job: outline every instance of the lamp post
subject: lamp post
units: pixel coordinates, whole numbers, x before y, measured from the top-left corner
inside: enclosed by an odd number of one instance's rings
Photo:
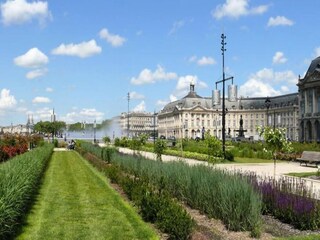
[[[54,107],[53,110],[51,117],[52,127],[52,143],[54,143],[55,128],[55,116],[56,118],[54,111]]]
[[[96,143],[96,120],[94,120],[93,128],[94,132],[94,143]]]
[[[127,97],[128,103],[128,107],[127,122],[127,136],[129,139],[129,131],[130,127],[129,122],[129,106],[130,98],[130,94],[128,91]]]
[[[153,141],[155,147],[156,130],[156,113],[154,109],[153,120]]]
[[[233,80],[233,77],[230,77],[226,78],[225,75],[225,70],[224,57],[226,49],[225,48],[226,43],[225,41],[226,37],[223,33],[221,36],[222,41],[221,42],[222,48],[221,46],[222,56],[222,61],[223,79],[221,80],[216,82],[216,89],[218,83],[222,83],[223,87],[222,85],[222,146],[223,158],[225,159],[226,154],[225,153],[225,132],[226,118],[225,120],[226,115],[225,100],[225,81],[230,80],[234,81]]]
[[[265,101],[265,105],[267,109],[267,126],[269,125],[268,122],[269,122],[268,119],[269,120],[268,116],[269,118],[268,113],[269,109],[271,105],[271,101],[269,97],[267,97]]]

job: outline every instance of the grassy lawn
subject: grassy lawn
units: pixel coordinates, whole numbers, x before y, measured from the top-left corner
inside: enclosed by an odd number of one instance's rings
[[[273,163],[273,160],[264,159],[252,158],[245,158],[235,157],[234,159],[234,163]],[[231,163],[233,162],[229,162],[227,163]],[[279,162],[281,161],[276,161]]]
[[[320,239],[320,235],[316,234],[312,234],[307,236],[302,236],[288,237],[280,238],[276,238],[276,240],[318,240]]]
[[[83,239],[159,239],[152,227],[142,221],[140,217],[130,205],[123,201],[116,191],[110,187],[106,179],[79,155],[73,151],[65,152],[54,152],[45,176],[41,190],[31,211],[27,218],[26,223],[17,239]]]
[[[294,173],[290,173],[286,174],[286,175],[298,177],[304,177],[317,176],[319,174],[318,171],[314,171],[316,172],[304,172]]]

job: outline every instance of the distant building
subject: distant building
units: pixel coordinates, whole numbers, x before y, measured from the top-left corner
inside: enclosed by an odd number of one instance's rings
[[[123,136],[137,136],[143,133],[153,135],[154,133],[157,129],[157,114],[153,113],[143,112],[133,112],[127,113],[123,112],[120,116],[119,121]]]
[[[298,97],[296,93],[268,98],[270,102],[269,108],[266,107],[266,98],[261,97],[249,98],[238,98],[233,96],[233,98],[226,98],[225,102],[226,112],[225,133],[227,138],[237,138],[239,129],[241,115],[243,120],[243,129],[246,130],[245,137],[253,139],[259,139],[259,135],[257,131],[257,126],[270,126],[286,128],[286,137],[293,140],[298,140],[298,134],[299,130],[298,119],[299,114]],[[202,97],[195,93],[195,84],[191,82],[189,93],[182,99],[167,104],[158,114],[158,132],[159,136],[182,138],[191,138],[202,137],[203,132],[207,132],[221,139],[222,137],[222,103],[221,98],[217,99],[217,103],[214,104],[213,97]]]
[[[299,89],[300,112],[299,121],[300,128],[299,135],[299,141],[310,142],[315,141],[320,143],[320,57],[316,57],[311,63],[304,77],[300,79],[297,85]]]
[[[13,134],[29,134],[33,132],[34,123],[33,118],[31,115],[28,115],[27,125],[26,123],[25,125],[21,124],[15,125],[11,124],[10,126],[6,126],[1,128],[1,133],[4,134],[8,133]]]

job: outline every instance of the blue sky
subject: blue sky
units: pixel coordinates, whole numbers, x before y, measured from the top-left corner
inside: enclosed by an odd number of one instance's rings
[[[164,0],[160,1],[140,0],[47,1],[11,0],[1,2],[0,43],[0,126],[5,126],[26,123],[28,115],[32,115],[35,122],[49,120],[54,107],[57,119],[69,123],[80,121],[92,122],[111,118],[127,111],[127,93],[130,92],[130,111],[158,111],[167,103],[183,97],[188,91],[191,80],[195,81],[197,93],[202,96],[210,96],[216,82],[222,78],[221,33],[225,33],[227,43],[225,56],[226,76],[234,76],[234,82],[238,87],[240,96],[271,96],[297,92],[298,75],[304,76],[311,60],[320,55],[320,41],[317,20],[320,7],[320,1],[313,0],[299,1],[284,0],[280,1],[218,0]]]

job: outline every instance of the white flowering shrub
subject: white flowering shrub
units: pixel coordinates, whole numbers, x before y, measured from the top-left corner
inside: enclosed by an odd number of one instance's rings
[[[271,151],[275,158],[276,154],[281,152],[288,153],[292,152],[293,150],[291,143],[285,138],[286,129],[282,128],[263,127],[263,128],[259,126],[258,129],[260,136],[262,136],[266,144],[268,149],[264,149],[264,151]]]

